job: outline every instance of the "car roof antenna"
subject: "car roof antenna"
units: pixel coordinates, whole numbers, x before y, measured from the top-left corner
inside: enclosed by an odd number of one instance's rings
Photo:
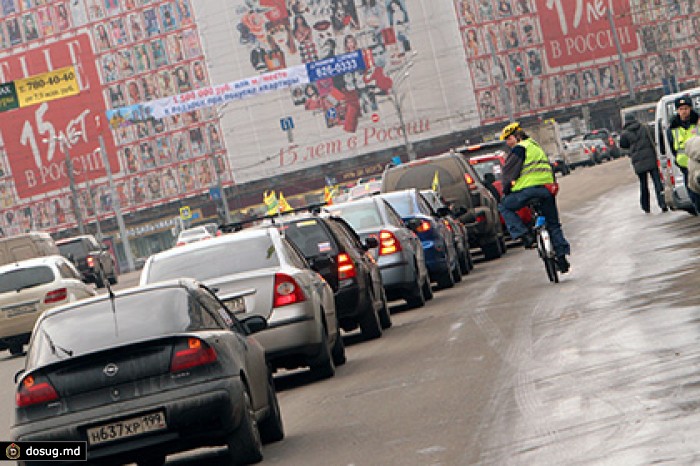
[[[104,270],[102,262],[98,261],[98,267],[103,283],[107,289],[110,301],[114,324],[115,334],[118,338],[118,325],[116,319],[115,294],[112,289],[111,284],[108,279]]]

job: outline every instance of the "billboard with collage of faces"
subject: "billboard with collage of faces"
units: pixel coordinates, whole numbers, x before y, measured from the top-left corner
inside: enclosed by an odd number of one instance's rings
[[[80,95],[3,113],[0,126],[1,146],[0,201],[2,234],[9,235],[32,229],[54,231],[75,225],[64,151],[71,155],[84,221],[94,221],[95,216],[113,216],[113,203],[100,153],[98,135],[103,135],[122,209],[127,212],[145,208],[188,195],[207,192],[215,181],[215,169],[221,171],[224,184],[232,181],[225,157],[224,144],[215,110],[208,109],[160,120],[154,120],[111,130],[105,120],[105,110],[176,94],[211,85],[190,0],[88,0],[79,2],[40,0],[1,0],[0,5],[0,81],[5,82],[72,64],[76,65],[81,91]]]
[[[487,124],[508,118],[508,104],[514,117],[533,115],[544,111],[562,109],[574,104],[585,104],[630,94],[610,26],[608,5],[612,5],[612,16],[620,45],[628,67],[631,84],[636,91],[661,88],[662,79],[674,74],[678,82],[696,80],[700,70],[700,44],[695,40],[700,34],[700,12],[696,2],[677,0],[613,0],[602,2],[587,0],[556,1],[546,0],[454,0],[465,52],[478,103],[482,123]],[[501,82],[505,85],[507,94],[502,91]]]

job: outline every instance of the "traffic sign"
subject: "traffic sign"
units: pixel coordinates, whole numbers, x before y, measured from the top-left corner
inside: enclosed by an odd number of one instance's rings
[[[182,208],[181,206],[179,210],[180,214],[180,218],[183,220],[188,220],[192,218],[192,214],[189,206],[183,206]]]
[[[371,120],[373,123],[377,123],[378,122],[380,118],[378,113],[373,113],[371,116]]]
[[[291,117],[280,118],[280,125],[282,130],[284,131],[288,131],[292,129],[294,129],[294,125],[293,118]]]
[[[217,201],[221,199],[221,193],[218,187],[213,187],[209,189],[210,199],[215,200]]]

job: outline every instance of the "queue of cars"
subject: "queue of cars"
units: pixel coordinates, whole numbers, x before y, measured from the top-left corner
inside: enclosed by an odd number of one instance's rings
[[[147,258],[138,287],[71,302],[39,315],[27,351],[24,371],[17,375],[15,421],[10,431],[14,441],[81,440],[88,443],[88,462],[135,462],[139,465],[163,465],[168,454],[209,445],[226,445],[231,464],[250,464],[262,460],[262,445],[285,437],[273,376],[279,370],[309,370],[316,379],[331,378],[346,360],[343,332],[357,331],[364,340],[380,338],[393,324],[388,302],[402,299],[410,309],[423,307],[439,290],[452,287],[473,269],[472,249],[480,249],[487,260],[497,259],[507,250],[495,196],[485,184],[485,176],[462,154],[454,152],[386,168],[381,184],[349,194],[344,202],[315,206],[241,223],[221,226],[224,234],[178,246]]]

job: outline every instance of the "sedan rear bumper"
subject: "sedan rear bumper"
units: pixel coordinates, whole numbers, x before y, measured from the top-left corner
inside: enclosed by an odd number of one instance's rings
[[[160,410],[164,411],[168,429],[88,447],[88,462],[109,458],[127,462],[132,462],[143,458],[145,454],[168,454],[203,446],[225,445],[228,434],[237,429],[241,422],[243,410],[243,383],[236,377],[195,384],[123,402],[119,402],[82,411],[11,427],[11,438],[16,441],[87,441],[87,428],[107,424],[117,420],[130,418]]]

